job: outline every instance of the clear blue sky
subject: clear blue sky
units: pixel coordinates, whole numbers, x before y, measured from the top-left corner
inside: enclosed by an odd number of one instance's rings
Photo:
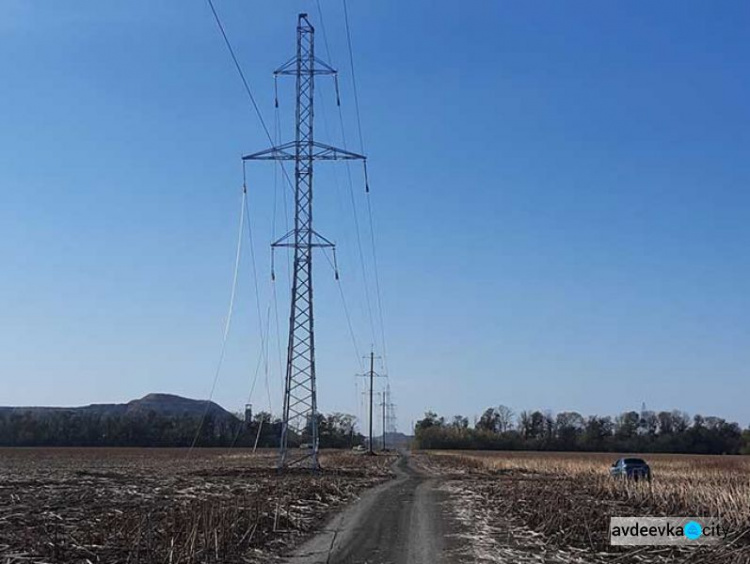
[[[748,426],[750,387],[750,104],[750,4],[744,1],[410,2],[349,2],[366,148],[370,161],[389,368],[402,430],[426,409],[472,416],[493,405],[611,414],[631,408],[677,409],[723,416]],[[0,404],[78,404],[125,401],[156,390],[206,398],[217,359],[232,275],[242,177],[239,155],[268,146],[204,0],[134,0],[129,2],[4,0],[0,8]],[[274,123],[272,70],[292,55],[297,11],[319,20],[315,2],[215,0],[268,124]],[[360,413],[353,374],[360,370],[331,270],[319,256],[316,275],[320,409]],[[381,339],[370,332],[345,165],[324,164],[316,186],[316,228],[340,245],[339,262],[361,355]],[[261,350],[249,252],[243,258],[236,315],[215,399],[231,410],[244,404]],[[270,304],[268,242],[283,231],[282,187],[274,188],[273,165],[254,165],[248,172],[262,317]],[[341,70],[345,125],[351,148],[358,148],[341,2],[321,0],[332,61]],[[278,351],[272,314],[268,395],[262,369],[252,400],[259,407],[280,408]],[[318,138],[341,144],[330,84],[320,82]],[[351,169],[368,276],[372,274],[366,207],[359,169]],[[283,138],[291,138],[291,84],[280,85]],[[277,284],[282,325],[288,314],[286,272],[281,267]],[[328,58],[319,32],[319,56]]]

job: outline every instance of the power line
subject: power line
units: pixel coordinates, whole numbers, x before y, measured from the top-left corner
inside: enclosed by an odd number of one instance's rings
[[[373,259],[373,265],[378,309],[381,334],[383,356],[386,372],[388,371],[387,350],[385,335],[385,325],[382,302],[382,297],[374,231],[374,225],[372,208],[369,187],[369,183],[366,188],[367,203]],[[357,84],[350,25],[347,4],[347,0],[342,0],[346,32],[350,66],[357,122],[360,147],[360,152],[364,153],[364,140]]]
[[[385,335],[385,326],[380,285],[380,281],[377,257],[375,238],[373,215],[370,194],[366,194],[369,221],[373,260],[374,268],[376,293],[380,324],[382,345],[383,349],[383,356],[386,372],[388,371],[387,356],[387,349]]]
[[[260,371],[261,364],[263,360],[263,355],[259,355],[256,364],[248,394],[245,404],[245,406],[252,405],[252,398],[256,387],[257,381]],[[242,427],[239,427],[229,448],[233,449],[242,431]],[[272,410],[270,394],[267,381],[267,371],[266,374],[266,388],[268,393],[269,413],[272,414]],[[267,327],[270,322],[270,303],[269,306]],[[258,436],[256,436],[256,447],[260,431],[260,427],[258,431]],[[267,328],[266,334],[268,337],[269,333]],[[249,424],[246,418],[245,425]],[[245,413],[247,416],[247,409]]]
[[[361,369],[363,370],[362,360],[354,331],[349,308],[345,296],[341,280],[338,274],[338,270],[331,262],[330,258],[324,248],[324,253],[329,263],[336,273],[336,277],[339,293],[346,319],[350,336],[354,349],[356,357]],[[333,62],[320,0],[316,0],[316,4],[319,18],[322,35],[328,61],[332,64]],[[331,137],[327,116],[325,98],[321,96],[321,104],[326,132],[327,136]],[[340,103],[338,103],[338,113],[341,126],[343,148],[347,150],[347,145],[343,125],[343,119]],[[339,206],[341,206],[341,198],[338,175],[334,168],[334,180]],[[350,172],[348,169],[349,185],[349,189],[353,204],[353,185]],[[356,218],[356,207],[354,207],[355,214],[355,223],[358,235],[359,233],[358,221]],[[374,326],[370,309],[370,325],[374,335]],[[363,263],[364,256],[361,252],[361,242],[360,244],[360,259]],[[366,274],[363,268],[363,279],[366,283]],[[349,169],[349,162],[345,164]],[[340,102],[340,97],[339,95],[338,100]]]
[[[271,248],[272,271],[271,282],[273,304],[274,310],[280,387],[283,390],[285,386],[285,371],[283,359],[281,333],[278,306],[277,287],[273,267],[274,250]],[[278,190],[278,169],[274,167],[274,191],[273,204],[272,241],[277,240],[276,222]],[[281,119],[278,103],[274,103],[274,145],[281,145]],[[289,205],[287,201],[287,192],[282,190],[281,194],[284,216],[284,233],[289,232],[290,228],[289,213]],[[287,248],[286,257],[287,267],[286,271],[288,287],[291,289],[291,273],[292,269],[291,262],[291,249]],[[278,93],[276,87],[276,78],[274,77],[275,96],[278,100]]]
[[[262,357],[264,364],[265,382],[269,406],[269,410],[272,410],[272,405],[268,380],[268,339],[270,331],[263,332],[263,319],[260,304],[260,294],[258,285],[257,264],[255,256],[251,225],[249,219],[249,212],[246,194],[246,173],[243,160],[243,180],[245,184],[243,188],[243,200],[244,212],[248,218],[247,225],[249,242],[251,251],[254,287],[261,343]],[[264,118],[237,56],[216,8],[212,0],[206,0],[219,30],[249,99],[264,132],[271,145],[276,145]],[[279,162],[280,167],[289,187],[292,188],[291,180],[283,164]],[[269,303],[268,320],[267,325],[270,324],[270,301]],[[255,386],[254,380],[250,394]],[[286,210],[286,199],[284,199],[285,208]],[[255,378],[257,379],[257,369]]]
[[[238,277],[240,261],[246,209],[245,205],[246,195],[246,191],[243,187],[238,240],[232,282],[228,312],[226,317],[225,324],[220,352],[209,396],[205,403],[205,407],[194,437],[188,452],[190,453],[196,445],[199,436],[204,424],[215,390],[218,381],[225,356],[228,338],[234,307]]]
[[[227,34],[224,26],[212,0],[207,1],[219,30],[249,99],[265,134],[272,146],[276,145],[267,125],[254,95]],[[272,411],[272,406],[268,376],[268,358],[267,341],[271,331],[268,331],[264,337],[263,330],[259,294],[257,270],[257,266],[252,238],[252,232],[249,220],[249,210],[247,209],[246,188],[244,188],[243,197],[243,204],[248,217],[248,234],[251,250],[255,295],[256,293],[256,306],[260,328],[262,355],[264,363],[265,382],[268,398],[269,410]],[[283,163],[279,162],[280,167],[290,189],[293,189],[292,183]],[[250,393],[252,395],[257,377],[257,369]],[[246,172],[243,160],[243,178],[246,184]],[[278,117],[277,113],[276,127],[279,128]],[[284,207],[286,212],[286,200],[284,196]],[[269,304],[269,324],[270,322],[270,302]],[[276,182],[276,172],[274,176]]]
[[[278,302],[275,282],[272,280],[272,286],[274,310],[276,331],[277,350],[278,356],[279,376],[282,390],[284,386],[284,368],[282,351],[282,347],[280,327],[278,308]]]
[[[267,308],[265,330],[263,324],[263,319],[260,308],[260,296],[252,230],[250,222],[250,213],[248,205],[246,179],[245,163],[243,161],[243,207],[244,215],[248,218],[246,222],[247,227],[248,242],[250,246],[256,303],[258,319],[260,339],[261,343],[261,353],[258,357],[252,381],[245,404],[247,405],[251,404],[261,366],[263,363],[265,385],[267,397],[269,413],[273,414],[273,409],[268,378],[268,370],[269,366],[268,355],[268,350],[270,338],[270,322],[272,302],[270,296]],[[234,446],[239,436],[239,430],[232,443],[230,448]],[[259,437],[260,427],[256,439],[256,445]]]
[[[262,321],[257,280],[257,270],[247,203],[246,175],[243,162],[243,189],[240,228],[230,302],[222,343],[220,355],[209,396],[197,431],[191,446],[191,451],[195,445],[205,420],[218,380],[226,352],[226,348],[236,292],[240,258],[243,224],[247,214],[247,226],[252,259],[256,301],[260,325],[261,345],[267,366],[267,352],[264,344],[266,339],[263,333]],[[206,0],[239,76],[253,108],[267,138],[273,145],[273,140],[248,81],[244,73],[218,13],[212,0]],[[282,163],[280,163],[281,169],[291,187],[291,181]],[[254,381],[251,390],[250,397],[255,385]],[[269,409],[271,404],[269,391]],[[257,369],[255,377],[257,380]]]
[[[269,142],[273,145],[275,144],[268,128],[255,98],[230,41],[212,0],[206,0],[209,6],[231,57],[253,107]],[[293,185],[283,163],[279,163],[290,189],[293,189]]]
[[[360,150],[364,152],[364,144],[361,119],[357,83],[356,82],[356,77],[351,36],[347,4],[346,0],[342,0],[344,15],[348,48],[353,89],[359,136],[360,146]]]
[[[281,120],[278,102],[274,106],[274,133],[275,139],[273,145],[277,146],[281,145]],[[289,204],[287,200],[287,192],[283,191],[281,195],[282,199],[284,215],[284,223],[285,233],[289,232],[290,228],[289,209]],[[291,263],[292,265],[291,249],[287,249],[286,257],[287,259],[287,279],[289,287],[291,287]],[[276,195],[278,191],[278,170],[274,167],[274,211],[276,208]],[[276,241],[276,228],[275,218],[272,227],[272,240]],[[276,88],[276,77],[274,77],[274,84]],[[282,170],[284,170],[283,163],[280,162]]]
[[[348,161],[345,163],[347,176],[350,201],[354,222],[357,246],[365,295],[366,306],[372,341],[374,343],[376,339],[376,334],[370,294],[366,264],[361,237],[361,231],[353,185],[350,163]],[[341,104],[338,104],[338,114],[343,148],[348,151],[348,145]],[[325,28],[323,14],[319,0],[317,0],[317,7],[321,23],[321,31],[323,32],[324,42],[329,60],[331,60],[331,56]],[[360,123],[360,142],[362,142],[361,125]],[[355,90],[355,101],[358,109],[358,102],[356,102],[356,88]],[[349,64],[353,69],[353,64]]]
[[[249,209],[247,194],[246,179],[246,170],[245,163],[243,160],[243,192],[245,195],[243,201],[245,208],[245,214],[248,219],[246,223],[251,256],[252,267],[255,297],[261,343],[262,357],[265,364],[265,373],[266,387],[268,392],[268,349],[267,345],[268,335],[268,326],[264,334],[263,319],[260,303],[260,294],[259,290],[257,268]],[[271,408],[270,390],[268,394],[269,410]],[[270,300],[269,305],[268,317],[270,320]]]
[[[273,143],[271,135],[247,80],[236,55],[212,0],[206,0],[212,12],[217,25],[221,33],[227,48],[234,63],[236,69],[243,83],[246,92],[251,102],[257,116],[269,140]]]
[[[272,263],[272,270],[271,283],[275,322],[279,377],[281,389],[284,389],[284,367],[278,306],[277,287]],[[271,240],[275,241],[277,237],[276,224],[278,191],[278,169],[274,167],[274,184],[272,232]],[[278,104],[274,104],[274,145],[281,145],[281,120]],[[281,194],[284,216],[284,232],[289,232],[289,215],[287,197],[287,193],[283,190]],[[290,249],[287,249],[286,256],[287,267],[286,271],[288,287],[291,288],[291,254]],[[272,247],[271,252],[271,258],[273,262],[274,251]],[[276,87],[276,79],[274,83]]]
[[[338,288],[350,336],[357,359],[361,369],[363,369],[362,358],[359,352],[359,348],[353,327],[350,313],[336,265],[332,261],[327,252],[323,248],[323,253],[332,269],[334,270]]]

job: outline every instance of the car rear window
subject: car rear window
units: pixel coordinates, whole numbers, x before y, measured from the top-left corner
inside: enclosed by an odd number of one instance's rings
[[[626,458],[624,461],[625,464],[630,465],[645,465],[646,463],[643,459],[633,458]]]

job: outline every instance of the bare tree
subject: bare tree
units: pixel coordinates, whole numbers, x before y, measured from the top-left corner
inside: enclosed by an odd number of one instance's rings
[[[496,420],[497,430],[502,433],[509,431],[513,428],[513,422],[515,415],[512,409],[502,404],[496,408]]]

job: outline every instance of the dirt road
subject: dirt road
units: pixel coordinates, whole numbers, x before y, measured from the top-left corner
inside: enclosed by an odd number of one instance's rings
[[[444,556],[447,549],[445,537],[448,527],[441,505],[445,496],[437,487],[437,479],[421,473],[411,465],[408,455],[403,454],[396,464],[397,479],[366,492],[359,501],[334,518],[322,532],[302,546],[287,562],[292,564],[437,564],[450,561]]]

